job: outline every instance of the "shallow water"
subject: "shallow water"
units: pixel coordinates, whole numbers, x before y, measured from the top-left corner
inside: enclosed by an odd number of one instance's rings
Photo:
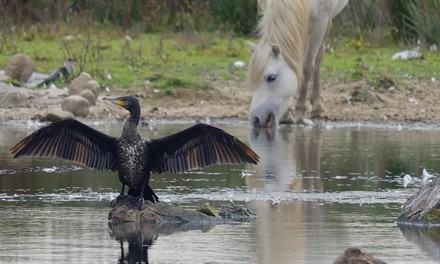
[[[163,174],[154,176],[151,183],[162,201],[192,209],[207,201],[216,206],[233,203],[246,207],[258,215],[255,220],[235,225],[199,226],[190,225],[154,227],[136,224],[124,225],[108,225],[109,202],[118,195],[120,185],[116,173],[92,171],[66,161],[38,158],[12,159],[8,150],[17,141],[37,128],[39,124],[30,122],[0,125],[0,263],[107,263],[140,261],[157,263],[330,263],[349,246],[356,246],[389,263],[440,263],[440,248],[437,241],[426,233],[411,229],[400,230],[395,223],[401,204],[421,186],[430,180],[421,177],[424,166],[435,178],[440,170],[440,130],[436,128],[374,125],[370,126],[327,124],[320,128],[283,127],[276,131],[252,130],[244,123],[228,122],[216,125],[246,142],[262,157],[259,165],[214,166],[178,175]],[[157,123],[150,122],[150,126],[141,126],[142,133],[149,137],[161,137],[189,126],[189,124]],[[87,124],[111,135],[119,136],[121,123],[91,122]],[[403,177],[407,173],[414,179],[407,187],[403,187]]]

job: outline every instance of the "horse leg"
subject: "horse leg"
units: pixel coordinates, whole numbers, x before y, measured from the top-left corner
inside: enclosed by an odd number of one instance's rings
[[[330,30],[332,21],[333,20],[329,19],[325,33],[322,40],[321,45],[316,55],[313,72],[313,81],[312,92],[310,100],[311,100],[312,107],[311,118],[317,118],[321,117],[325,111],[322,101],[321,91],[320,78],[320,66],[322,62],[324,56],[325,50],[325,40]]]
[[[323,44],[322,44],[328,30],[328,19],[323,19],[320,17],[312,18],[310,19],[309,26],[309,39],[308,39],[306,56],[304,57],[303,70],[303,78],[301,82],[298,101],[297,100],[295,111],[296,109],[295,118],[298,122],[304,122],[305,114],[307,110],[307,94],[308,82],[314,73],[316,59],[318,54],[322,48]]]
[[[323,44],[318,53],[315,61],[315,65],[313,73],[313,82],[311,98],[310,99],[312,106],[311,118],[318,118],[322,116],[322,115],[325,111],[322,101],[320,82],[320,65],[324,56],[324,41]]]
[[[310,60],[308,55],[307,57],[306,55],[305,62],[303,69],[303,78],[301,81],[299,93],[299,97],[296,104],[295,109],[295,114],[294,119],[297,123],[304,122],[305,114],[307,110],[307,93],[308,81],[309,81],[313,66],[313,60]]]

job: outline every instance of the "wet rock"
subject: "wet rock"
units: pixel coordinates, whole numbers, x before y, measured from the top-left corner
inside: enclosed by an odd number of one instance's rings
[[[96,105],[96,98],[92,91],[91,91],[87,89],[82,91],[79,93],[79,97],[80,96],[86,99],[87,99],[90,105]]]
[[[426,226],[424,227],[433,226],[440,226],[440,178],[437,178],[436,180],[424,186],[416,193],[405,202],[402,207],[401,213],[397,219],[397,223],[400,225],[405,225]]]
[[[78,95],[71,95],[64,99],[61,104],[61,109],[64,111],[70,112],[71,113],[75,116],[87,117],[87,116],[89,112],[89,104],[88,100]]]
[[[344,253],[344,254],[338,257],[334,262],[334,264],[385,264],[387,263],[382,261],[378,259],[377,259],[366,253],[361,251],[360,249],[354,247],[352,248],[347,248]]]
[[[68,93],[71,95],[76,95],[80,94],[83,90],[88,90],[92,91],[96,98],[98,96],[101,90],[100,85],[88,74],[84,72],[83,72],[70,83],[68,87]]]
[[[219,209],[218,212],[219,217],[223,218],[224,219],[230,219],[236,221],[245,221],[256,218],[256,215],[246,208],[244,208],[234,205],[229,205],[231,206],[226,206]]]
[[[5,74],[21,83],[27,82],[31,75],[32,75],[33,69],[33,62],[31,58],[27,55],[23,54],[15,54],[10,60],[7,65],[5,69]]]
[[[162,202],[154,204],[148,201],[146,201],[141,211],[135,205],[134,198],[133,196],[123,195],[112,201],[112,210],[110,211],[108,219],[112,222],[138,222],[159,224],[168,223],[211,223],[215,224],[230,223],[237,221],[243,221],[255,218],[255,216],[247,210],[247,215],[236,215],[229,218],[223,218],[210,215],[197,211],[184,209]],[[241,210],[235,209],[236,213]],[[233,210],[229,210],[229,212],[233,212]],[[246,210],[242,210],[244,213]]]

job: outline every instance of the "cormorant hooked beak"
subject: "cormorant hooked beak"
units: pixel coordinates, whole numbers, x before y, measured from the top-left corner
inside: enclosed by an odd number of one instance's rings
[[[118,105],[122,107],[124,107],[125,103],[122,99],[123,98],[117,98],[107,97],[103,97],[102,100],[105,100]]]

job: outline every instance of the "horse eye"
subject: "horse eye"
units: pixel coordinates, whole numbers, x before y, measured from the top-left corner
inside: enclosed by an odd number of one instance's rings
[[[277,75],[273,74],[269,74],[271,75],[267,76],[266,81],[270,83],[271,82],[275,81],[277,77]]]

